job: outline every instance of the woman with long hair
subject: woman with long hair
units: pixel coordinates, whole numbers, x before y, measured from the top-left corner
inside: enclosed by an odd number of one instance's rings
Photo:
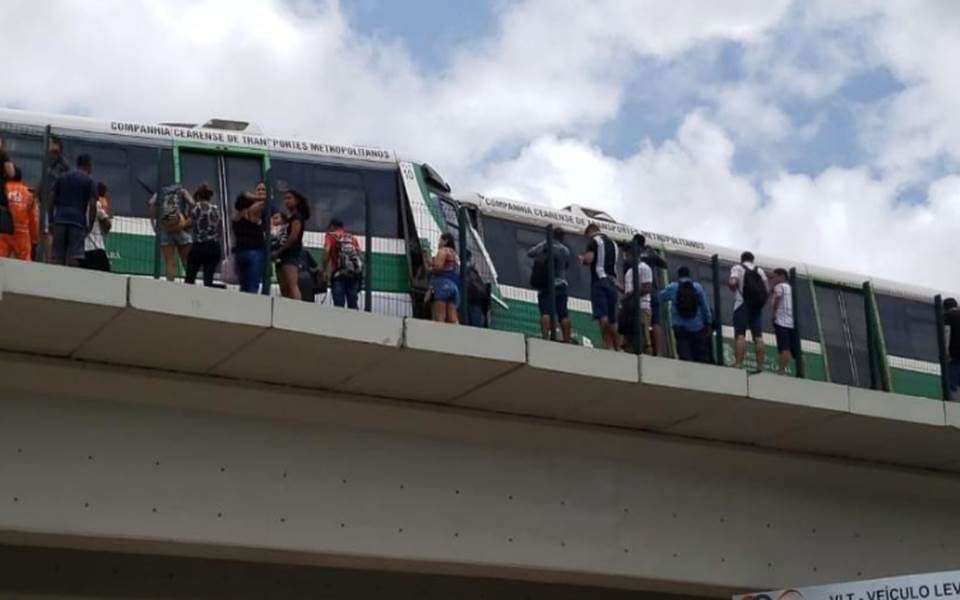
[[[458,314],[458,309],[460,298],[460,263],[453,236],[449,233],[445,233],[440,236],[437,253],[429,263],[430,277],[430,296],[432,319],[435,321],[455,324],[459,323]]]
[[[263,281],[266,265],[265,241],[262,220],[263,213],[266,205],[266,185],[262,182],[257,184],[253,192],[242,193],[237,197],[232,223],[235,244],[234,253],[235,269],[239,280],[240,290],[246,293],[258,293]]]
[[[310,206],[305,197],[293,189],[286,191],[283,198],[284,212],[282,216],[282,226],[278,245],[272,253],[272,257],[276,265],[276,271],[282,297],[300,300],[301,295],[298,283],[300,254],[303,250],[303,236],[306,222],[310,217]]]

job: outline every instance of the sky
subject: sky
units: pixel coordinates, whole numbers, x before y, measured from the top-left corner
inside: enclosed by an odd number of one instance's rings
[[[254,121],[272,135],[383,147],[434,167],[460,192],[472,191],[558,207],[577,204],[598,208],[643,229],[943,290],[960,292],[960,270],[952,253],[960,236],[960,71],[951,64],[960,51],[960,3],[953,0],[723,0],[340,0],[84,0],[82,11],[72,0],[6,0],[0,27],[0,54],[6,58],[0,106],[114,119],[202,122],[213,116]]]

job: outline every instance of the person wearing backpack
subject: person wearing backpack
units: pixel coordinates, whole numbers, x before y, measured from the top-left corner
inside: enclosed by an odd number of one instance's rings
[[[178,255],[181,264],[186,268],[193,240],[187,217],[195,203],[194,198],[186,188],[179,184],[173,184],[162,188],[158,194],[154,194],[147,202],[158,235],[165,268],[166,281],[174,281],[178,270]]]
[[[750,251],[742,252],[740,264],[732,266],[728,284],[729,288],[735,293],[733,320],[735,335],[735,368],[743,368],[746,351],[746,331],[751,333],[755,348],[758,371],[762,371],[765,363],[765,347],[762,335],[763,331],[762,319],[763,311],[769,296],[769,286],[767,277],[763,270],[754,264],[755,257]]]
[[[565,232],[556,226],[553,230],[552,252],[554,271],[554,293],[556,317],[560,325],[562,339],[564,343],[572,343],[572,330],[568,307],[568,291],[567,272],[569,267],[571,254],[569,248],[564,244]],[[531,276],[531,287],[537,290],[537,294],[541,332],[544,339],[550,339],[550,319],[549,284],[547,280],[547,268],[546,239],[529,248],[527,255],[534,260]]]
[[[358,310],[358,297],[363,277],[363,256],[357,237],[347,232],[341,219],[335,218],[330,221],[324,243],[325,251],[324,271],[330,271],[330,288],[335,306]]]
[[[671,302],[671,317],[678,358],[681,360],[702,363],[710,362],[709,342],[713,318],[704,290],[700,283],[691,279],[689,268],[681,265],[677,272],[677,281],[668,284],[659,294],[659,302]]]

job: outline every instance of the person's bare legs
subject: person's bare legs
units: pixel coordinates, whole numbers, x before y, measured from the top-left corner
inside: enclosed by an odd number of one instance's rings
[[[653,355],[658,356],[665,356],[666,350],[666,339],[665,332],[662,326],[658,324],[652,325],[652,333],[655,346],[653,350]]]
[[[177,247],[180,258],[181,264],[186,267],[189,254],[191,248],[191,244],[188,244]]]
[[[543,339],[550,339],[550,315],[541,315],[540,320],[541,336],[542,334]]]
[[[782,375],[787,373],[787,368],[791,360],[791,355],[790,351],[779,352],[779,371]]]
[[[450,303],[446,303],[446,322],[452,324],[459,324],[459,318],[458,309],[457,305]]]
[[[746,350],[746,335],[737,335],[735,339],[735,368],[743,368]]]
[[[281,291],[282,296],[296,300],[301,300],[301,296],[298,279],[298,265],[286,264],[281,267],[281,278],[282,284],[286,289]]]
[[[758,336],[753,336],[758,371],[763,371],[765,367],[765,344],[762,335]]]
[[[572,332],[571,322],[569,318],[560,320],[562,339],[564,343],[572,343]]]
[[[436,322],[446,322],[446,303],[442,301],[432,301],[431,308],[432,320]]]
[[[177,269],[176,256],[176,247],[172,245],[163,245],[161,249],[163,257],[165,272],[165,277],[167,281],[175,281]]]

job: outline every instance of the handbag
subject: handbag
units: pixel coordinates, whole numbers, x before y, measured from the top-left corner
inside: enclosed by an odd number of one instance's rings
[[[224,284],[233,285],[239,285],[239,278],[236,269],[235,261],[233,256],[228,256],[222,260],[219,267],[220,279]]]

